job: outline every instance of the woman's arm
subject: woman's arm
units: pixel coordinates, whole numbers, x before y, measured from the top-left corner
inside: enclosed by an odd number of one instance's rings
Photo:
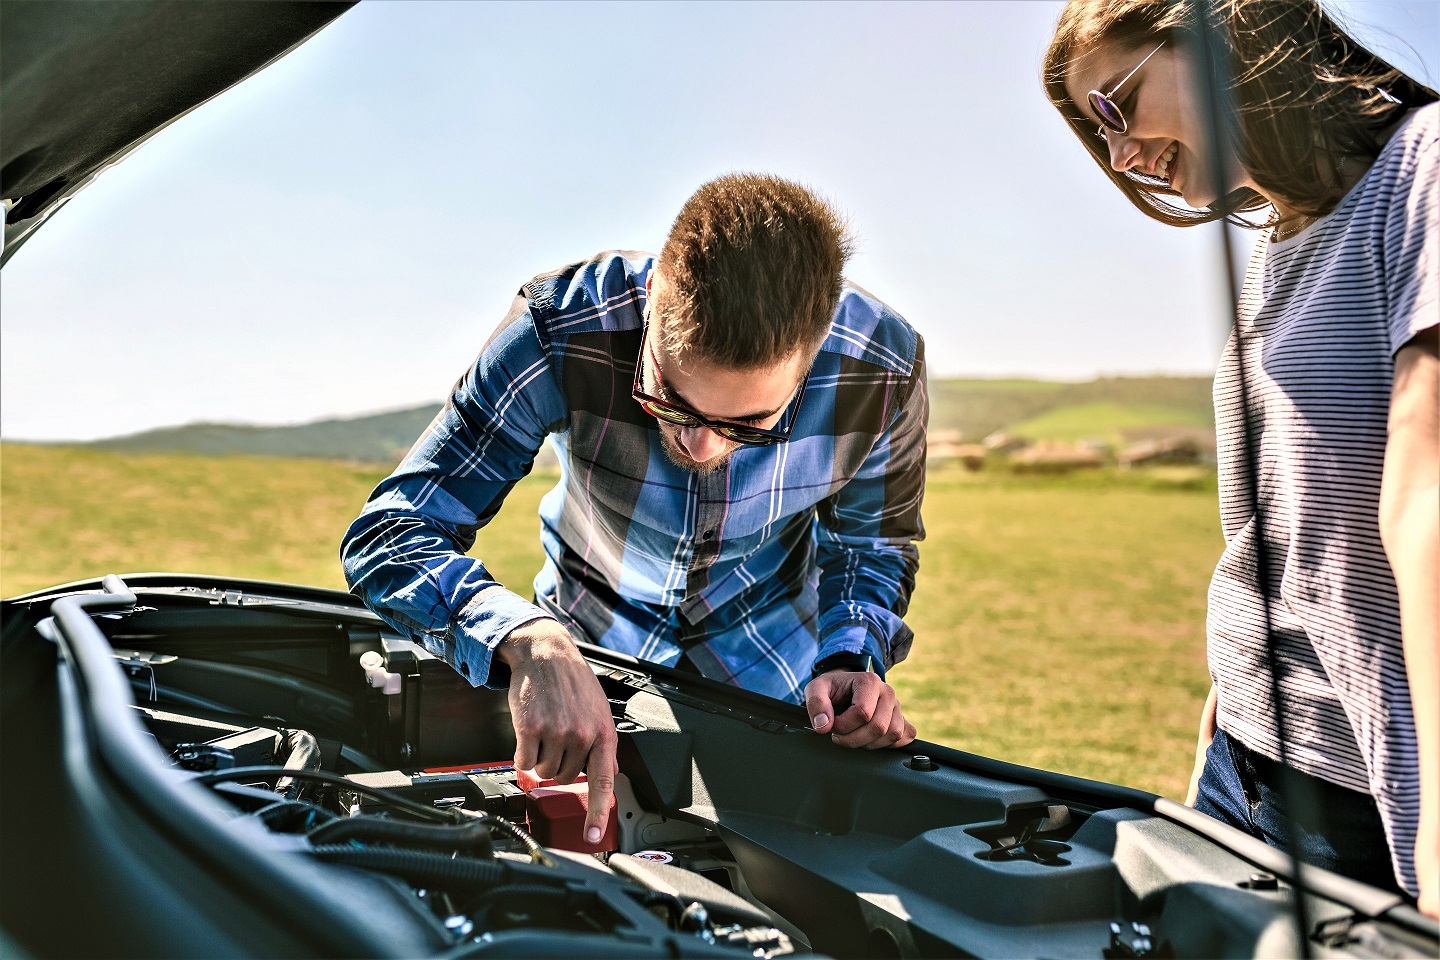
[[[1440,360],[1437,356],[1438,327],[1431,327],[1413,338],[1397,353],[1380,506],[1381,536],[1398,586],[1404,653],[1414,714],[1420,770],[1421,811],[1416,848],[1416,868],[1420,886],[1420,910],[1432,917],[1440,916]]]
[[[1193,770],[1185,801],[1185,805],[1193,807],[1198,799],[1198,785],[1205,765],[1207,752],[1214,737],[1216,728],[1217,691],[1213,683],[1203,707],[1200,723]]]

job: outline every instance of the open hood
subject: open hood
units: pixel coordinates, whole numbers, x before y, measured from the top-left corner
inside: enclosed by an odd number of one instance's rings
[[[353,2],[272,2],[268,0],[228,0],[222,3],[197,3],[186,0],[137,0],[121,3],[98,0],[34,0],[5,4],[0,10],[0,193],[6,211],[2,265],[48,216],[103,170],[171,122],[292,50],[352,6]]]

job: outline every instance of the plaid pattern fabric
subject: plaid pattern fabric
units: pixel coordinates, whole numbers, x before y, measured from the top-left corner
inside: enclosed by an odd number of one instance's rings
[[[812,662],[837,651],[867,652],[886,667],[906,657],[913,636],[903,621],[918,565],[927,409],[921,338],[883,303],[848,284],[810,376],[789,443],[735,450],[726,468],[704,474],[678,468],[662,452],[657,423],[630,396],[640,345],[650,255],[612,252],[537,278],[522,288],[509,313],[442,410],[393,475],[379,485],[345,537],[341,553],[350,588],[387,621],[443,657],[474,684],[505,682],[491,667],[492,650],[512,629],[540,617],[553,616],[580,638],[648,660],[674,665],[683,656],[701,673],[777,698],[800,702]],[[515,483],[527,473],[548,435],[559,452],[562,476],[540,505],[540,536],[548,560],[534,581],[534,603],[496,584],[480,559],[464,556]]]

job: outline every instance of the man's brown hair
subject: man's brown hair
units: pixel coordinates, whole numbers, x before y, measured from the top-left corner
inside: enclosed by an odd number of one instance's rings
[[[803,186],[771,175],[729,174],[704,184],[685,204],[674,223],[657,262],[665,290],[662,316],[655,316],[661,343],[674,356],[691,353],[712,363],[742,369],[771,367],[801,349],[816,349],[827,334],[840,296],[843,269],[853,245],[843,220],[832,207]]]

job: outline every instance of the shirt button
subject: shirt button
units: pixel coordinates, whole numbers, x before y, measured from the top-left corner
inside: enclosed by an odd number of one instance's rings
[[[715,530],[711,529],[703,532],[702,539],[708,541],[713,539],[715,535]]]

